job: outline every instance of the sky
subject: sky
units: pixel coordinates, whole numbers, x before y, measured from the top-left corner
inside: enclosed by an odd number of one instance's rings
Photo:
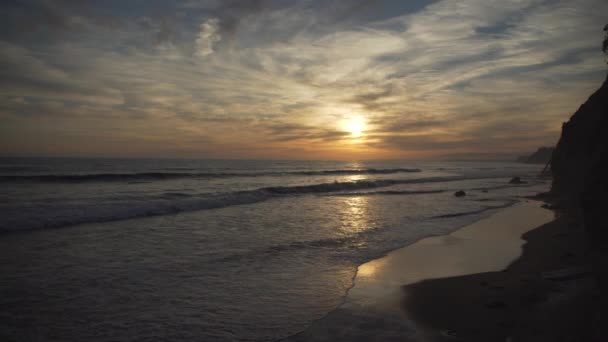
[[[79,1],[75,0],[11,0],[0,3],[0,156],[62,156],[287,159],[421,159],[470,154],[491,155],[532,152],[538,147],[555,145],[564,123],[606,77],[606,64],[601,48],[604,25],[608,23],[608,0],[540,0],[346,1],[182,0],[178,1],[134,0]]]

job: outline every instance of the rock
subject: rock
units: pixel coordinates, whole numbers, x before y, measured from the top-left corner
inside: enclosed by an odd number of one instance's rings
[[[562,127],[562,133],[551,161],[551,167],[553,178],[551,193],[557,197],[561,207],[568,208],[581,209],[585,228],[587,232],[591,247],[588,253],[591,257],[595,278],[597,279],[600,296],[598,307],[604,308],[608,307],[608,228],[608,182],[606,177],[608,170],[608,76],[602,85],[573,115]],[[608,326],[608,315],[601,315],[602,325]]]
[[[599,185],[606,184],[605,179],[608,154],[608,136],[606,132],[608,125],[608,78],[603,84],[573,115],[568,122],[564,123],[562,127],[562,133],[551,160],[551,169],[553,174],[552,193],[577,206],[593,193],[603,194],[601,190],[596,190]],[[593,198],[594,203],[601,203],[598,198]],[[584,194],[584,190],[589,190]]]
[[[512,178],[509,182],[509,184],[523,184],[527,183],[527,182],[520,180],[522,179],[518,176],[516,176]]]
[[[461,190],[456,192],[455,191],[454,196],[458,197],[462,197],[466,195],[466,192],[465,192]]]

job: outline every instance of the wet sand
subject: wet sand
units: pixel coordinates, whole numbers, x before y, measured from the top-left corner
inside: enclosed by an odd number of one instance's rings
[[[435,279],[429,279],[403,286],[402,307],[407,317],[415,322],[425,341],[597,341],[591,336],[598,336],[595,304],[597,300],[595,280],[590,271],[586,235],[582,225],[573,216],[563,215],[550,222],[522,235],[526,242],[521,256],[506,267],[499,267],[505,260],[496,260],[496,272],[475,272],[471,274]],[[486,258],[492,260],[496,254],[493,250],[502,250],[502,240],[488,241]],[[503,214],[519,214],[537,203],[532,203],[499,213],[493,219],[501,217],[509,218]],[[513,215],[511,222],[519,222],[525,216]],[[483,254],[471,257],[484,258]]]
[[[393,251],[386,256],[364,264],[359,267],[354,287],[349,292],[349,299],[363,305],[372,305],[388,309],[400,307],[400,301],[394,299],[401,297],[403,293],[402,286],[429,279],[442,278],[484,272],[502,270],[521,255],[521,248],[525,241],[521,239],[521,235],[554,219],[554,212],[540,207],[540,202],[521,202],[447,235],[425,238],[409,246]]]
[[[585,236],[582,226],[569,216],[556,217],[553,211],[541,207],[542,202],[528,200],[505,209],[448,235],[426,238],[359,267],[353,288],[349,291],[344,304],[326,317],[314,323],[310,329],[286,340],[305,341],[579,341],[587,341],[587,332],[594,319],[590,314],[594,299],[594,281],[585,268],[587,261]],[[549,272],[564,269],[568,271],[555,273]]]

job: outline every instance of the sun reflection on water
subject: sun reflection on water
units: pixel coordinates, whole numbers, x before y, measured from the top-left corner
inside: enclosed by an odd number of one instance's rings
[[[359,174],[357,175],[351,175],[345,176],[342,180],[342,182],[353,182],[366,180],[370,179],[368,175]]]
[[[341,228],[345,233],[350,234],[361,232],[370,229],[371,227],[369,208],[369,198],[366,196],[354,196],[352,197],[345,197],[341,207],[342,208],[341,217],[342,224]]]

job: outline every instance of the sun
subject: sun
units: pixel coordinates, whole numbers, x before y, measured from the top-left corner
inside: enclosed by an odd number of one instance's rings
[[[345,125],[345,129],[351,133],[352,137],[356,138],[361,137],[362,134],[365,129],[365,122],[363,118],[359,117],[354,117],[347,121]]]

